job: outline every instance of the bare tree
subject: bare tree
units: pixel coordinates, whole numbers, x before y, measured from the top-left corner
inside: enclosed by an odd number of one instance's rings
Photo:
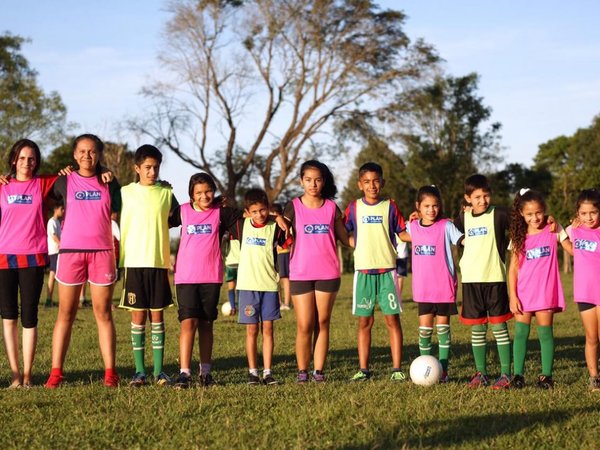
[[[261,179],[270,199],[275,199],[286,187],[294,170],[309,148],[316,148],[325,125],[359,107],[363,110],[375,110],[382,99],[391,98],[405,83],[418,80],[424,70],[437,62],[436,53],[420,39],[412,43],[403,30],[404,14],[399,11],[379,9],[374,2],[365,0],[177,0],[168,4],[172,16],[165,29],[165,47],[159,58],[162,65],[174,77],[168,82],[156,82],[142,91],[154,106],[154,112],[132,124],[135,129],[173,152],[185,162],[212,175],[223,193],[234,198],[237,184],[252,171]]]

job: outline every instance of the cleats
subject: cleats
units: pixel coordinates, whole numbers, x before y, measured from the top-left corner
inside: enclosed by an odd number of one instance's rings
[[[400,370],[396,370],[394,371],[393,371],[391,376],[390,379],[391,381],[400,382],[404,382],[408,379],[407,378],[404,372]]]
[[[146,376],[145,374],[141,372],[137,372],[129,383],[129,387],[141,387],[146,385]]]
[[[209,387],[214,386],[217,384],[210,373],[205,373],[207,374],[201,374],[199,378],[199,383],[204,387]]]
[[[448,372],[444,371],[443,371],[439,381],[439,383],[444,384],[449,382],[449,377]]]
[[[521,389],[525,387],[525,380],[523,376],[521,375],[515,375],[512,380],[511,383],[511,388],[517,389]]]
[[[371,379],[372,375],[371,371],[366,371],[360,370],[349,380],[352,382],[362,382]]]
[[[111,373],[113,374],[107,374],[105,375],[103,383],[105,387],[117,388],[119,385],[120,380],[118,375],[115,373]]]
[[[249,373],[248,376],[247,384],[250,385],[259,385],[260,383],[260,379],[258,376],[251,373]]]
[[[553,380],[551,376],[540,375],[538,378],[537,385],[539,388],[549,390],[554,388],[554,384]]]
[[[63,381],[63,376],[61,375],[55,374],[51,374],[48,379],[44,386],[46,387],[44,388],[52,389],[60,387]]]
[[[510,376],[506,374],[502,374],[495,382],[492,386],[492,389],[497,390],[507,389],[510,388],[511,384],[511,380]]]
[[[174,383],[173,387],[178,390],[187,389],[191,387],[192,381],[191,375],[184,373],[180,373]]]
[[[592,392],[600,392],[600,376],[595,376],[597,377],[590,377],[589,380],[589,390]]]
[[[160,374],[155,377],[155,384],[159,386],[169,386],[173,383],[171,379],[168,375],[163,372],[160,373]]]
[[[482,374],[481,372],[477,372],[468,384],[468,387],[473,388],[487,387],[489,385],[489,381],[487,376]]]
[[[326,378],[324,374],[320,371],[314,371],[312,375],[312,381],[316,383],[324,383],[326,380]]]
[[[299,371],[297,375],[297,383],[303,384],[308,382],[309,380],[308,372],[304,370],[300,371]]]
[[[275,385],[279,384],[279,381],[274,378],[271,374],[264,376],[262,382],[265,385]]]

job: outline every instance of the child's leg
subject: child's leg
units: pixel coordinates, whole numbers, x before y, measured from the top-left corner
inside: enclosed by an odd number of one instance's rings
[[[232,310],[236,310],[236,296],[235,291],[236,285],[236,281],[234,278],[233,280],[229,280],[227,283],[228,287],[228,299]]]
[[[199,349],[200,356],[201,374],[209,374],[211,370],[212,361],[213,339],[213,322],[205,320],[198,320],[198,327]]]
[[[545,311],[543,312],[537,312],[536,315],[538,338],[540,343],[541,351],[542,375],[549,377],[552,377],[554,357],[554,349],[555,351],[553,332],[553,311]]]
[[[501,374],[510,375],[511,371],[511,355],[510,340],[506,321],[501,323],[493,324],[491,326],[492,332],[495,338],[501,366]]]
[[[471,341],[473,354],[477,371],[484,375],[487,375],[486,359],[487,343],[486,339],[487,329],[487,323],[484,323],[471,326]]]
[[[314,349],[313,362],[315,371],[322,371],[324,367],[329,347],[329,331],[331,315],[337,292],[333,292],[315,291],[316,315],[314,335]]]
[[[257,342],[259,330],[259,323],[246,324],[246,340],[245,344],[249,370],[251,371],[255,370],[254,376],[258,374],[257,349]],[[264,340],[263,343],[264,346]]]
[[[55,272],[51,269],[48,274],[47,287],[47,299],[46,306],[52,306],[52,301],[55,283]]]
[[[274,332],[273,321],[262,321],[262,333],[263,343],[262,347],[263,351],[263,368],[266,370],[270,370],[272,365],[272,360],[274,348]]]
[[[598,306],[580,312],[585,333],[585,355],[586,363],[590,377],[596,377],[599,375],[598,370],[598,349],[600,333],[600,306]]]
[[[451,343],[451,335],[449,322],[451,318],[448,316],[436,316],[436,331],[438,339],[438,347],[439,356],[438,358],[442,366],[443,372],[448,372],[448,365],[449,355]]]
[[[308,370],[311,357],[311,339],[315,326],[316,311],[315,300],[315,291],[310,292],[298,295],[293,295],[292,299],[297,318],[296,342],[295,344],[297,364],[299,370]]]
[[[180,325],[180,335],[179,339],[180,357],[180,368],[182,372],[191,373],[191,363],[194,340],[199,320],[195,318],[182,319]]]
[[[392,359],[393,369],[397,370],[401,368],[402,353],[403,339],[401,323],[399,314],[394,314],[392,315],[385,315],[385,321],[388,329],[391,353]]]
[[[131,339],[136,373],[145,373],[145,366],[144,362],[145,350],[145,329],[147,317],[147,312],[144,310],[139,310],[137,311],[132,311],[131,330]]]
[[[369,365],[371,342],[371,332],[374,322],[374,315],[369,317],[359,317],[358,325],[357,340],[359,363],[359,367],[361,370],[368,371]]]
[[[3,334],[6,351],[11,371],[11,377],[12,379],[11,386],[18,386],[22,383],[19,365],[19,349],[18,326],[18,320],[7,319],[3,319]]]
[[[419,349],[420,355],[430,355],[432,346],[431,342],[433,331],[433,326],[434,314],[425,314],[419,316]]]
[[[527,342],[530,332],[531,314],[527,313],[523,314],[519,314],[515,315],[515,331],[513,347],[514,370],[514,374],[522,376],[524,375],[524,366],[527,348]]]
[[[112,300],[114,284],[107,286],[102,286],[90,284],[90,295],[92,302],[94,316],[97,324],[100,348],[106,372],[112,372],[115,367],[116,341],[116,333],[112,313]]]
[[[290,306],[291,299],[290,288],[290,282],[288,277],[283,277],[285,278],[280,278],[280,281],[282,289],[283,297],[284,301],[283,304],[288,307]]]
[[[156,377],[162,373],[163,369],[165,334],[165,329],[162,310],[158,311],[151,311],[151,335],[153,354],[153,362],[154,366],[153,375]]]
[[[53,332],[52,343],[52,369],[56,369],[62,373],[62,369],[67,351],[69,346],[72,332],[72,327],[77,313],[79,302],[79,293],[81,289],[80,285],[69,286],[59,283],[58,289],[59,293],[59,305],[57,317]]]

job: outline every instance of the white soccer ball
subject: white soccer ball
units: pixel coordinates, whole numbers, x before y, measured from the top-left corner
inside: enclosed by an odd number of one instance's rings
[[[442,367],[439,361],[434,356],[428,355],[423,355],[415,359],[410,366],[410,377],[413,383],[422,386],[430,386],[439,382],[442,375]]]
[[[230,316],[232,312],[232,310],[231,306],[229,302],[226,302],[222,305],[221,310],[222,314],[225,316]]]

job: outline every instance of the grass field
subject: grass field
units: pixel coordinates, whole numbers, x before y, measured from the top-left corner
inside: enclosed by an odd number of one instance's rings
[[[276,326],[276,351],[274,374],[285,383],[273,387],[245,385],[244,329],[231,318],[220,318],[215,324],[214,375],[220,385],[211,389],[196,388],[185,391],[150,386],[139,389],[128,389],[127,380],[134,373],[129,336],[129,313],[115,311],[118,339],[117,363],[123,382],[119,389],[106,389],[101,384],[102,370],[91,308],[81,310],[75,325],[73,339],[66,365],[66,386],[50,391],[41,387],[50,368],[50,340],[56,309],[40,309],[40,336],[34,381],[38,386],[31,389],[0,390],[0,443],[2,448],[402,448],[436,447],[497,448],[600,448],[600,393],[588,393],[583,350],[582,326],[571,298],[571,278],[564,279],[569,308],[555,319],[556,344],[555,389],[547,392],[536,389],[532,383],[539,370],[539,348],[535,331],[531,334],[526,377],[531,386],[519,391],[470,390],[464,385],[474,371],[469,343],[469,330],[453,318],[453,344],[451,358],[451,384],[423,388],[410,383],[396,384],[389,380],[390,361],[385,326],[377,315],[374,331],[372,364],[375,374],[374,380],[356,385],[347,381],[357,369],[355,320],[351,316],[351,277],[345,276],[334,311],[330,354],[326,368],[328,382],[322,385],[296,385],[294,347],[295,322],[293,311],[286,312]],[[404,369],[418,355],[416,304],[406,300],[402,319],[404,331]],[[167,372],[174,374],[178,371],[178,323],[174,309],[166,313],[167,343],[165,360]],[[0,360],[0,382],[7,386],[11,378],[4,355]],[[495,345],[489,345],[490,375],[496,375],[498,366]],[[151,364],[151,352],[147,351],[147,365]],[[409,282],[404,297],[409,297]]]

